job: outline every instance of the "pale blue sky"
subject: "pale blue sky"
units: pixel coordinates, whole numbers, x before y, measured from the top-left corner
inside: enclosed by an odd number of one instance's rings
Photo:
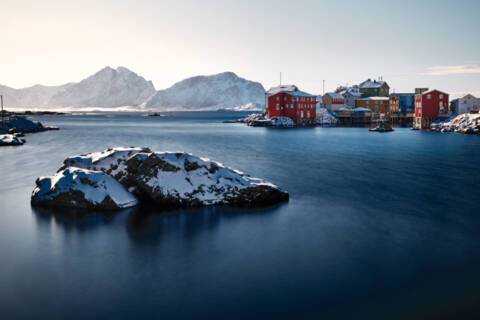
[[[193,75],[233,71],[243,77],[261,82],[266,88],[277,84],[280,70],[285,83],[294,83],[311,93],[321,93],[323,78],[328,92],[338,85],[358,83],[366,78],[382,76],[397,92],[410,91],[419,86],[433,87],[454,93],[473,92],[480,95],[480,0],[449,1],[445,0],[405,1],[372,0],[366,1],[301,0],[295,1],[212,0],[140,1],[42,1],[2,0],[0,67],[0,83],[16,87],[22,87],[39,83],[51,85],[80,80],[107,65],[114,67],[122,65],[153,81],[157,89],[165,88],[177,81]]]

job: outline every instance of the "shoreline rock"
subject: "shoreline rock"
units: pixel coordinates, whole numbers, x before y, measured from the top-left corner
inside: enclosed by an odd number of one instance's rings
[[[480,134],[480,113],[468,113],[462,114],[457,116],[449,121],[432,125],[432,130],[440,132],[453,132],[467,134]]]
[[[130,207],[137,205],[138,201],[134,195],[130,193],[118,182],[113,178],[104,172],[87,170],[72,167],[61,170],[51,177],[41,177],[36,180],[36,187],[32,194],[31,201],[32,205],[50,207],[74,207],[84,209],[112,210]]]
[[[255,178],[206,158],[200,158],[188,153],[180,152],[154,152],[147,148],[127,148],[120,147],[97,152],[69,157],[64,161],[64,165],[57,174],[64,175],[72,170],[81,170],[86,174],[92,172],[105,174],[114,179],[134,196],[142,201],[162,208],[181,207],[194,207],[210,205],[225,205],[245,207],[249,207],[273,205],[288,200],[289,196],[287,192],[283,191],[275,185],[260,179]],[[62,198],[60,202],[64,204],[69,202]],[[32,204],[36,203],[32,194]],[[45,182],[47,187],[54,188]],[[52,201],[51,206],[57,205]]]
[[[18,138],[22,136],[23,135],[18,134],[3,134],[5,135],[0,135],[0,146],[18,146],[23,145],[26,141],[23,139]]]
[[[234,120],[227,120],[222,122],[227,123],[243,123],[249,126],[254,127],[261,127],[284,128],[297,128],[319,126],[333,126],[337,124],[338,120],[334,117],[327,111],[325,114],[321,114],[321,118],[319,118],[314,121],[313,120],[305,123],[297,124],[291,118],[282,116],[269,118],[264,114],[258,113],[253,113],[243,118],[238,119]]]

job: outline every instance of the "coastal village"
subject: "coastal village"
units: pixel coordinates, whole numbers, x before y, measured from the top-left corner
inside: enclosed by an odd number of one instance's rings
[[[466,126],[464,133],[478,133],[480,128],[480,117],[477,116],[480,110],[480,99],[470,94],[450,101],[450,94],[437,89],[417,88],[407,93],[391,93],[389,84],[381,78],[377,79],[367,79],[359,84],[350,86],[340,86],[335,91],[326,93],[322,96],[312,94],[302,91],[296,85],[282,85],[272,88],[266,92],[266,109],[263,117],[253,116],[245,121],[253,126],[312,126],[316,125],[331,126],[371,126],[381,122],[390,125],[408,126],[420,130],[435,130],[439,128],[445,131],[452,131],[456,129],[448,130],[440,124],[448,123],[457,116],[461,116],[471,123]],[[469,113],[473,116],[465,116]]]
[[[480,99],[470,94],[451,100],[449,93],[438,89],[420,88],[415,88],[410,92],[392,92],[390,85],[380,76],[378,79],[367,79],[361,83],[349,86],[340,86],[331,92],[327,92],[322,95],[317,95],[302,91],[297,85],[280,85],[265,91],[260,84],[260,101],[265,94],[263,113],[254,113],[242,119],[224,122],[242,122],[252,126],[289,128],[300,127],[329,126],[352,127],[370,127],[369,131],[386,132],[394,131],[393,127],[409,127],[414,130],[429,130],[445,132],[456,132],[468,134],[480,134]],[[21,145],[25,143],[24,134],[59,129],[53,126],[43,126],[40,122],[30,120],[25,116],[39,114],[57,114],[51,111],[32,113],[28,111],[23,114],[5,111],[3,107],[4,96],[0,94],[1,113],[0,132],[0,146]],[[231,73],[224,73],[217,76],[222,77],[237,77]],[[153,114],[160,116],[158,112]]]

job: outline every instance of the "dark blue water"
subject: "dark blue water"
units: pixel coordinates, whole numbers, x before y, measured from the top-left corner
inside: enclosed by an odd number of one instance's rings
[[[386,134],[370,133],[364,128],[327,128],[284,130],[252,128],[239,124],[223,124],[222,120],[238,116],[227,113],[183,113],[164,118],[135,115],[110,115],[42,117],[44,124],[61,126],[62,131],[27,135],[27,144],[21,147],[0,149],[0,313],[3,319],[129,318],[196,319],[335,318],[401,319],[410,318],[455,318],[480,315],[480,170],[480,137],[420,132],[402,129]],[[116,145],[149,147],[159,150],[182,150],[214,159],[256,176],[270,180],[291,192],[289,203],[272,208],[245,210],[216,207],[192,210],[157,212],[133,209],[113,214],[73,214],[66,212],[34,211],[28,201],[36,176],[53,174],[68,155],[104,149]]]

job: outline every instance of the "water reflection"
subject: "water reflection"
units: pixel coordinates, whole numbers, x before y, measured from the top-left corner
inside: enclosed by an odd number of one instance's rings
[[[88,231],[95,228],[109,225],[118,217],[129,213],[132,209],[126,209],[115,212],[103,212],[89,211],[65,208],[59,209],[53,209],[37,207],[32,207],[32,212],[34,215],[39,226],[49,226],[52,224],[58,225],[67,231],[74,231],[72,230],[83,232]]]
[[[222,222],[243,217],[255,218],[275,213],[282,205],[264,207],[262,208],[237,208],[225,206],[210,206],[198,208],[189,208],[162,210],[144,206],[123,209],[111,212],[105,211],[91,211],[66,208],[56,209],[32,207],[32,212],[39,228],[50,228],[54,225],[59,227],[66,233],[75,231],[83,233],[100,228],[125,228],[131,240],[139,244],[157,242],[163,237],[170,233],[175,233],[190,239],[200,232],[210,232],[215,230]]]

